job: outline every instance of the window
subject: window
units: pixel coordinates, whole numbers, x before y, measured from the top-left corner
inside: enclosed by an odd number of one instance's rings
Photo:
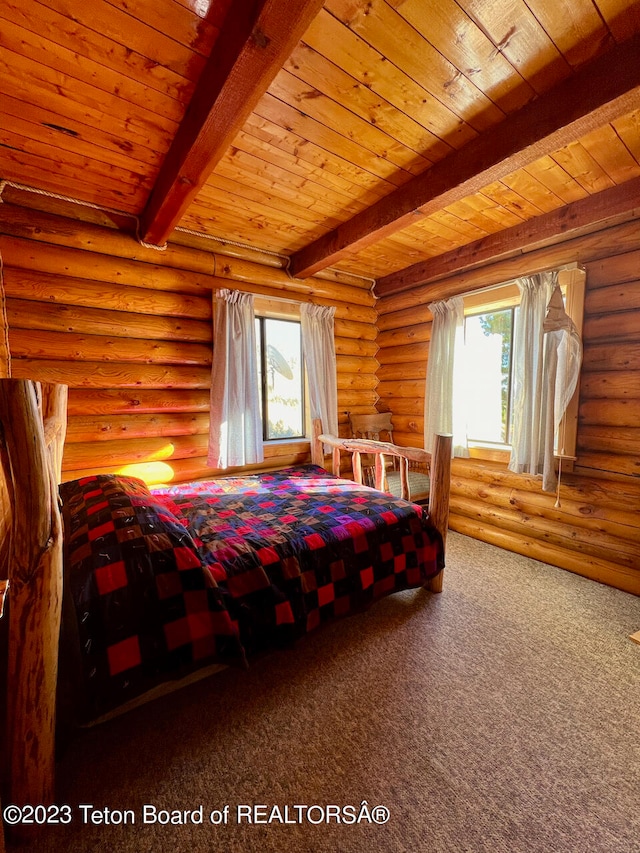
[[[518,285],[508,284],[464,296],[464,351],[462,355],[464,383],[464,393],[459,396],[464,402],[464,415],[470,456],[491,459],[508,459],[511,448],[513,420],[514,370],[513,357],[520,297]],[[585,281],[584,271],[576,267],[559,271],[559,282],[564,298],[566,311],[581,332]],[[556,454],[571,458],[575,451],[578,400],[576,393],[566,413],[556,438]]]
[[[499,445],[510,444],[513,381],[512,376],[513,335],[515,327],[515,313],[518,308],[506,308],[501,310],[465,315],[465,344],[467,369],[468,395],[467,433],[469,442],[480,442]]]
[[[299,320],[257,316],[255,320],[261,409],[264,441],[305,437],[305,409],[304,376],[301,339],[301,328]]]

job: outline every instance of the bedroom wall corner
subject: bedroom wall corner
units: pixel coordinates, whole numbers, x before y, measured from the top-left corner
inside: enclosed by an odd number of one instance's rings
[[[583,333],[584,357],[581,375],[576,464],[573,473],[563,474],[559,508],[554,506],[555,496],[541,492],[539,479],[508,472],[504,463],[469,459],[453,459],[450,528],[465,534],[640,595],[640,316],[640,224],[638,220],[524,254],[518,258],[455,274],[431,284],[379,300],[380,405],[392,411],[397,442],[422,447],[424,390],[431,320],[426,303],[513,278],[518,274],[578,260],[585,268],[587,285]],[[421,364],[414,358],[419,351]]]

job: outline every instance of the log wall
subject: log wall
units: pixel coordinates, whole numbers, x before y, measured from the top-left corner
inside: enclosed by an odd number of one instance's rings
[[[377,400],[376,313],[369,282],[336,273],[303,281],[293,280],[269,258],[270,265],[239,257],[224,256],[193,245],[171,244],[165,253],[140,246],[135,239],[103,223],[73,220],[50,210],[36,210],[8,202],[0,204],[0,239],[12,377],[69,384],[69,423],[63,463],[63,480],[95,472],[119,472],[141,477],[151,483],[176,482],[220,474],[206,465],[210,377],[213,346],[211,314],[212,290],[221,287],[239,288],[271,297],[284,297],[336,306],[335,323],[340,421],[346,423],[346,411],[373,411]],[[309,440],[266,444],[264,469],[309,461]],[[36,203],[54,208],[57,203],[39,198]]]
[[[388,409],[393,413],[395,442],[411,446],[422,446],[425,375],[431,329],[428,302],[508,279],[517,274],[578,259],[587,269],[583,364],[576,470],[563,476],[562,506],[555,509],[553,496],[542,494],[537,479],[510,474],[504,464],[454,459],[450,524],[454,529],[640,594],[640,477],[638,448],[640,443],[640,239],[637,223],[610,229],[379,300],[376,306],[365,281],[328,273],[304,282],[290,279],[273,257],[220,255],[221,245],[208,252],[208,242],[182,234],[164,253],[145,248],[94,213],[92,221],[79,221],[54,211],[56,203],[38,198],[39,211],[12,201],[0,204],[0,234],[12,376],[69,383],[69,426],[62,475],[67,480],[94,471],[124,471],[156,483],[216,475],[206,464],[211,353],[211,290],[222,285],[261,293],[336,305],[340,433],[347,435],[346,412]],[[268,446],[265,469],[309,460],[309,443],[301,441]]]
[[[420,447],[423,439],[424,385],[432,318],[427,303],[515,277],[518,270],[529,272],[576,260],[585,265],[587,286],[584,323],[584,359],[581,377],[576,466],[573,472],[562,476],[561,507],[555,508],[555,496],[541,492],[540,478],[510,473],[503,462],[453,459],[450,528],[640,595],[640,229],[637,223],[612,228],[513,260],[467,272],[379,301],[378,344],[380,406],[393,412],[394,441]]]

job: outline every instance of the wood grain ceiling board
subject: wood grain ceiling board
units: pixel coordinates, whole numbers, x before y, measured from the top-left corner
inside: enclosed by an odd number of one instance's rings
[[[162,62],[161,56],[154,59],[147,55],[146,48],[137,53],[130,45],[126,25],[119,38],[112,39],[98,27],[92,26],[92,19],[86,24],[74,14],[75,9],[67,2],[66,8],[36,2],[25,4],[18,0],[4,0],[0,10],[1,19],[14,22],[29,31],[39,34],[50,43],[70,51],[82,60],[79,64],[84,65],[86,59],[93,60],[96,65],[117,73],[121,77],[123,85],[127,85],[127,80],[138,81],[150,89],[164,94],[181,101],[187,101],[192,92],[198,75],[197,67],[192,68],[190,77],[177,72]],[[48,54],[41,57],[42,61],[48,61]],[[76,6],[80,9],[83,4],[76,0]]]
[[[79,199],[137,214],[143,207],[164,157],[182,119],[195,84],[220,29],[179,3],[158,4],[145,0],[118,2],[70,0],[26,4],[8,0],[0,7],[0,27],[3,49],[0,55],[0,86],[4,95],[0,101],[0,176]]]
[[[224,157],[217,170],[217,174],[223,174],[227,160],[237,159],[241,156],[257,158],[266,174],[270,175],[273,185],[280,186],[280,180],[301,179],[311,192],[325,199],[328,193],[343,210],[356,212],[361,207],[382,197],[380,188],[363,188],[357,194],[361,201],[354,198],[352,182],[329,168],[327,158],[319,151],[313,151],[312,146],[301,143],[303,149],[276,148],[263,140],[260,135],[243,131],[235,139],[228,158]],[[300,157],[303,153],[310,156]]]
[[[303,43],[345,74],[351,85],[342,83],[339,97],[358,103],[360,92],[365,89],[381,99],[382,108],[405,115],[429,133],[429,143],[423,150],[430,159],[439,159],[453,149],[461,147],[477,135],[476,131],[460,119],[448,103],[444,103],[402,69],[388,60],[385,55],[330,13],[325,6],[308,29],[303,38]],[[376,113],[368,115],[370,120],[377,119]],[[324,77],[329,76],[329,72],[325,72]]]
[[[293,163],[295,169],[299,168],[314,180],[318,170],[322,175],[321,181],[329,184],[344,193],[365,198],[381,198],[390,188],[375,176],[356,166],[348,160],[331,154],[324,148],[295,133],[291,127],[279,125],[260,115],[261,104],[249,118],[243,130],[234,141],[231,151],[236,147],[242,148],[243,135],[246,130],[246,138],[252,141],[259,140],[258,144],[264,143],[263,156],[265,160],[284,158],[288,164]]]
[[[430,166],[432,162],[372,122],[361,117],[351,110],[349,101],[343,102],[336,100],[336,95],[327,96],[314,85],[310,85],[283,69],[269,88],[269,93],[276,99],[286,103],[311,118],[319,124],[331,128],[338,128],[340,135],[359,144],[378,158],[384,159],[399,171],[406,171],[411,175],[420,174]]]
[[[612,126],[627,148],[638,162],[640,162],[640,109],[619,118],[612,122]]]
[[[384,0],[369,0],[365,4],[354,0],[327,0],[325,8],[384,56],[387,62],[394,64],[452,110],[475,129],[481,131],[501,120],[506,113],[473,81],[473,75],[466,76],[449,58],[438,51],[429,40],[420,33]],[[434,13],[437,4],[429,4],[429,13]]]
[[[484,121],[495,120],[571,73],[571,69],[604,50],[613,37],[597,14],[584,4],[563,11],[566,31],[561,29],[559,16],[542,7],[537,18],[528,4],[510,2],[513,19],[527,34],[527,43],[518,32],[498,34],[508,16],[495,14],[496,4],[469,2],[450,9],[414,0],[362,3],[351,0],[329,0],[306,33],[254,114],[328,153],[334,162],[351,161],[360,172],[369,170],[387,182],[379,184],[384,192],[390,192],[389,183],[403,175],[403,169],[419,171],[425,166],[397,156],[415,148],[422,132],[453,150],[442,138],[463,127],[467,140],[478,132],[472,125],[476,113],[461,117],[464,93],[480,84],[499,112],[485,111]],[[461,201],[453,211],[458,219],[459,242],[469,241],[481,232],[492,233],[529,217],[553,210],[564,202],[612,184],[606,169],[582,147],[576,147],[557,156],[561,163],[533,164],[529,170],[493,184],[485,196]],[[441,107],[441,125],[427,128],[407,113],[411,82]],[[378,247],[356,253],[359,260],[375,264],[370,274],[386,274],[393,254],[382,240]],[[353,184],[349,193],[354,202],[343,208],[339,194],[326,193],[327,205],[335,204],[335,216],[347,218],[364,202]],[[568,60],[563,54],[572,49],[572,39],[595,38],[589,50],[573,52]],[[392,176],[382,170],[380,158],[395,160],[398,169]],[[526,43],[535,45],[538,59],[524,62]],[[279,251],[291,251],[294,243],[285,238],[277,240]],[[405,86],[383,87],[390,74]],[[432,160],[447,154],[441,148],[429,151]],[[396,139],[407,148],[391,149],[385,144]],[[256,175],[249,170],[235,179],[251,181]],[[452,74],[456,76],[456,91],[450,93]],[[548,34],[541,17],[555,35],[555,42]],[[420,31],[429,31],[429,47]],[[353,260],[350,256],[343,268],[352,268]],[[309,243],[319,231],[309,230]],[[385,73],[376,72],[376,67],[385,67]],[[410,236],[404,243],[419,242]],[[264,154],[270,164],[275,156]],[[397,264],[405,262],[401,252]],[[468,73],[467,83],[459,79]]]
[[[503,2],[486,2],[486,0],[463,0],[460,4],[465,11],[487,35],[497,50],[503,55],[538,94],[548,90],[570,74],[571,67],[524,0],[503,0]]]
[[[145,240],[160,246],[166,241],[256,105],[321,7],[324,0],[261,0],[236,0],[228,10],[214,49],[209,55],[184,118],[173,140],[141,217],[140,233]]]
[[[423,254],[424,260],[517,224],[515,219],[507,220],[508,207],[504,206],[504,194],[510,194],[510,205],[517,204],[517,198],[523,199],[517,219],[525,221],[560,208],[564,205],[625,182],[640,175],[640,162],[636,153],[640,150],[640,119],[637,111],[615,122],[626,130],[626,142],[622,140],[611,124],[592,132],[577,142],[516,172],[488,188],[425,218],[397,234],[359,252],[356,258],[370,269],[370,274],[377,278],[408,266],[407,246],[413,247],[410,263],[416,262],[417,247],[423,242]],[[493,208],[487,206],[487,191],[499,203]],[[351,269],[353,262],[350,257],[344,267]],[[435,239],[438,250],[432,249]]]
[[[181,226],[288,255],[304,247],[418,177],[573,74],[586,63],[640,32],[640,2],[631,0],[326,0],[181,220]],[[0,7],[0,177],[132,213],[141,214],[233,2],[225,0],[5,0]],[[358,252],[350,251],[334,265],[341,270],[380,277],[522,223],[636,178],[640,173],[640,110],[617,118],[529,164]]]
[[[412,181],[405,189],[395,191],[363,215],[358,215],[294,255],[291,267],[295,274],[305,276],[329,264],[335,265],[347,249],[350,254],[384,238],[400,227],[410,227],[416,208],[426,215],[464,197],[463,190],[472,193],[481,191],[481,163],[486,162],[488,167],[483,173],[484,180],[491,181],[504,178],[508,168],[517,169],[552,151],[551,145],[567,145],[573,142],[572,136],[577,130],[585,134],[614,118],[617,111],[637,103],[638,67],[632,59],[638,50],[638,37],[614,52],[612,59],[600,57],[588,66],[583,66],[575,77],[561,82],[560,90],[546,94],[466,146]],[[582,179],[586,170],[581,167],[578,171]],[[603,94],[611,88],[612,98]],[[499,151],[513,151],[505,157]],[[595,83],[591,80],[595,73],[599,78]],[[540,144],[541,134],[545,141]]]
[[[596,6],[617,42],[621,42],[627,39],[640,30],[640,5],[636,3],[630,3],[626,0],[594,0]]]

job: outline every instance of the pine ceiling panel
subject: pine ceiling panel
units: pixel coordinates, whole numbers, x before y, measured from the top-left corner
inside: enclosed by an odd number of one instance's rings
[[[368,266],[371,275],[377,278],[403,268],[419,260],[425,260],[537,216],[560,208],[563,204],[575,201],[639,176],[640,130],[640,110],[615,122],[618,131],[609,125],[497,182],[484,191],[457,202],[403,230],[400,235],[406,239],[406,246],[400,245],[397,234],[358,253],[357,260]],[[354,262],[351,257],[345,264],[335,264],[338,269],[352,268]],[[406,247],[411,245],[411,260],[407,258]],[[434,240],[438,246],[434,252]]]
[[[369,139],[373,150],[377,150],[401,167],[418,174],[434,162],[434,158],[445,156],[451,149],[403,113],[382,100],[365,87],[360,87],[355,80],[306,46],[301,44],[284,67],[292,72],[288,78],[281,74],[270,89],[272,94],[298,105],[300,109],[320,119],[324,118],[352,138],[362,135]],[[422,152],[430,149],[431,159]]]
[[[328,11],[326,7],[319,14],[305,33],[303,42],[353,79],[351,89],[343,86],[342,97],[358,103],[361,89],[368,90],[405,115],[429,132],[428,145],[422,150],[429,159],[439,159],[453,149],[459,148],[476,136],[477,132],[457,115],[450,104],[443,102],[399,67],[388,61],[387,57]],[[442,142],[447,147],[442,151]]]
[[[611,124],[581,138],[580,143],[590,156],[609,177],[614,184],[621,184],[640,175],[640,167],[637,160],[617,133]]]
[[[410,175],[419,174],[427,169],[431,162],[379,127],[377,123],[364,119],[348,108],[348,104],[341,103],[333,97],[326,95],[316,87],[305,82],[283,69],[269,88],[269,92],[274,98],[298,109],[318,124],[328,128],[335,128],[345,139],[355,142],[380,159],[384,159],[399,171],[406,171]]]
[[[226,163],[232,159],[238,159],[239,154],[247,155],[261,161],[257,166],[270,176],[272,183],[279,185],[281,179],[290,183],[295,177],[303,181],[302,186],[306,186],[317,195],[321,196],[328,204],[338,204],[343,211],[352,215],[365,206],[382,197],[382,193],[371,190],[354,191],[354,185],[343,177],[328,170],[326,158],[320,153],[318,162],[314,162],[314,158],[302,159],[298,150],[290,151],[275,147],[266,142],[259,136],[242,131],[236,138],[228,158],[224,158],[215,173],[222,174]],[[303,145],[305,153],[309,154],[311,146]],[[354,196],[360,196],[362,201],[358,202]]]
[[[370,0],[366,4],[354,0],[327,0],[324,7],[410,77],[437,98],[478,131],[483,130],[501,120],[505,114],[472,80],[460,71],[447,57],[443,55],[419,32],[383,0]],[[436,3],[429,7],[435,13]]]
[[[211,189],[215,192],[210,201],[215,202],[220,192],[253,202],[261,206],[281,213],[283,217],[311,227],[323,224],[338,223],[327,212],[327,207],[323,200],[307,192],[301,187],[296,188],[290,187],[287,192],[281,181],[276,189],[268,176],[250,185],[218,172],[199,197],[206,200]]]
[[[394,103],[386,99],[367,85],[362,84],[348,72],[340,68],[322,53],[301,42],[285,64],[285,69],[300,80],[341,105],[359,118],[370,124],[419,155],[428,165],[444,157],[452,151],[452,146],[438,137],[435,133],[407,114],[407,103],[396,97]],[[325,20],[334,21],[330,16]]]
[[[202,233],[216,235],[232,234],[235,236],[223,238],[260,249],[280,253],[272,235],[274,230],[287,245],[299,246],[304,244],[308,230],[293,218],[287,218],[284,212],[269,210],[265,207],[229,197],[217,199],[211,204],[200,196],[190,208],[189,222],[180,226]]]
[[[636,2],[630,3],[626,0],[594,0],[595,6],[605,21],[616,41],[621,42],[629,38],[640,30],[640,4]]]
[[[420,34],[428,34],[428,42],[462,74],[506,113],[517,110],[534,97],[534,90],[521,74],[495,46],[488,36],[455,0],[441,0],[436,4],[428,6],[420,0],[389,0],[390,5],[395,7],[402,19],[412,26]]]
[[[374,175],[358,167],[346,159],[332,154],[320,145],[312,143],[295,133],[292,128],[279,125],[261,116],[256,110],[249,118],[240,136],[246,131],[247,136],[255,137],[270,146],[265,158],[282,156],[293,161],[307,174],[321,170],[324,180],[335,186],[338,190],[363,199],[369,199],[369,203],[384,196],[392,187]],[[234,144],[241,148],[241,143],[236,140]]]
[[[615,130],[627,148],[632,154],[637,162],[640,162],[640,110],[635,111],[612,122],[612,126]]]
[[[611,31],[598,12],[596,5],[590,0],[555,0],[551,3],[546,0],[527,0],[527,4],[533,14],[572,67],[576,68],[613,46],[614,41]]]
[[[112,39],[99,28],[91,25],[92,21],[85,25],[74,16],[74,6],[64,10],[36,2],[25,3],[20,0],[4,0],[0,7],[0,18],[16,23],[28,30],[38,33],[46,40],[69,50],[80,57],[94,60],[98,64],[114,71],[121,75],[124,83],[128,79],[140,81],[149,88],[186,102],[192,93],[198,70],[194,68],[190,78],[169,68],[161,61],[152,61],[145,50],[137,53],[129,44],[126,26],[117,39]],[[46,62],[48,53],[40,58]],[[76,0],[76,6],[81,7],[82,3]],[[124,24],[129,23],[125,17]]]
[[[523,170],[547,188],[558,200],[558,204],[575,202],[588,195],[587,191],[555,161],[552,156],[547,155],[529,165]]]
[[[158,2],[158,0],[105,0],[106,5],[112,8],[104,8],[103,12],[106,17],[114,19],[110,33],[115,40],[121,40],[123,20],[117,18],[121,11],[137,22],[135,25],[145,38],[149,27],[206,58],[210,54],[217,38],[226,13],[231,4],[231,0],[216,3],[206,2],[202,3]],[[100,6],[100,0],[91,0],[92,16],[94,7]],[[55,0],[56,7],[60,9],[60,0]],[[105,22],[100,18],[97,23],[101,24]],[[131,36],[126,35],[128,44]]]
[[[547,213],[557,209],[563,205],[562,201],[555,193],[550,191],[544,182],[540,181],[534,173],[525,169],[521,169],[509,175],[505,176],[502,180],[510,189],[525,197],[543,213]]]
[[[481,194],[490,199],[503,208],[512,212],[520,221],[539,215],[543,212],[526,197],[510,188],[500,181],[496,181],[485,188]]]
[[[219,25],[178,3],[158,3],[147,0],[91,0],[44,0],[27,4],[6,0],[0,8],[0,35],[3,47],[0,57],[0,117],[0,177],[94,204],[138,214],[144,207],[166,153],[188,106],[196,82],[219,33]]]
[[[482,0],[461,0],[460,5],[486,34],[494,45],[494,49],[503,55],[529,84],[537,94],[546,91],[571,74],[571,67],[541,24],[531,11],[525,0],[505,0],[499,3]]]
[[[215,40],[215,32],[209,32],[203,39],[198,32],[185,32],[180,12],[183,8],[173,3],[149,3],[147,11],[143,12],[144,3],[139,0],[123,4],[124,9],[105,0],[39,0],[40,4],[62,14],[75,24],[106,37],[115,44],[119,44],[141,56],[168,69],[181,77],[196,82],[204,66],[204,62]],[[203,26],[201,20],[194,16],[198,28]],[[161,17],[165,19],[166,29],[162,29]],[[131,5],[131,12],[123,10]]]
[[[181,227],[289,255],[321,238],[435,168],[572,75],[582,66],[640,32],[640,2],[629,0],[327,0],[300,39],[262,89],[250,116],[236,123],[237,135],[195,185],[201,188],[185,212],[177,212]],[[0,7],[0,178],[130,213],[143,214],[180,127],[189,126],[191,97],[208,86],[202,75],[210,56],[226,47],[217,43],[227,15],[244,6],[231,0],[4,0]],[[640,109],[593,131],[425,217],[420,211],[421,200],[408,210],[406,227],[358,251],[350,249],[336,268],[377,278],[522,223],[640,176]]]
[[[582,144],[579,140],[551,156],[590,194],[599,192],[615,185],[613,181]]]
[[[362,170],[389,183],[389,187],[400,186],[410,180],[411,174],[400,169],[392,163],[369,149],[358,140],[344,135],[341,130],[317,120],[307,113],[267,93],[254,110],[257,115],[275,123],[318,146],[333,155],[351,164],[357,170]]]

